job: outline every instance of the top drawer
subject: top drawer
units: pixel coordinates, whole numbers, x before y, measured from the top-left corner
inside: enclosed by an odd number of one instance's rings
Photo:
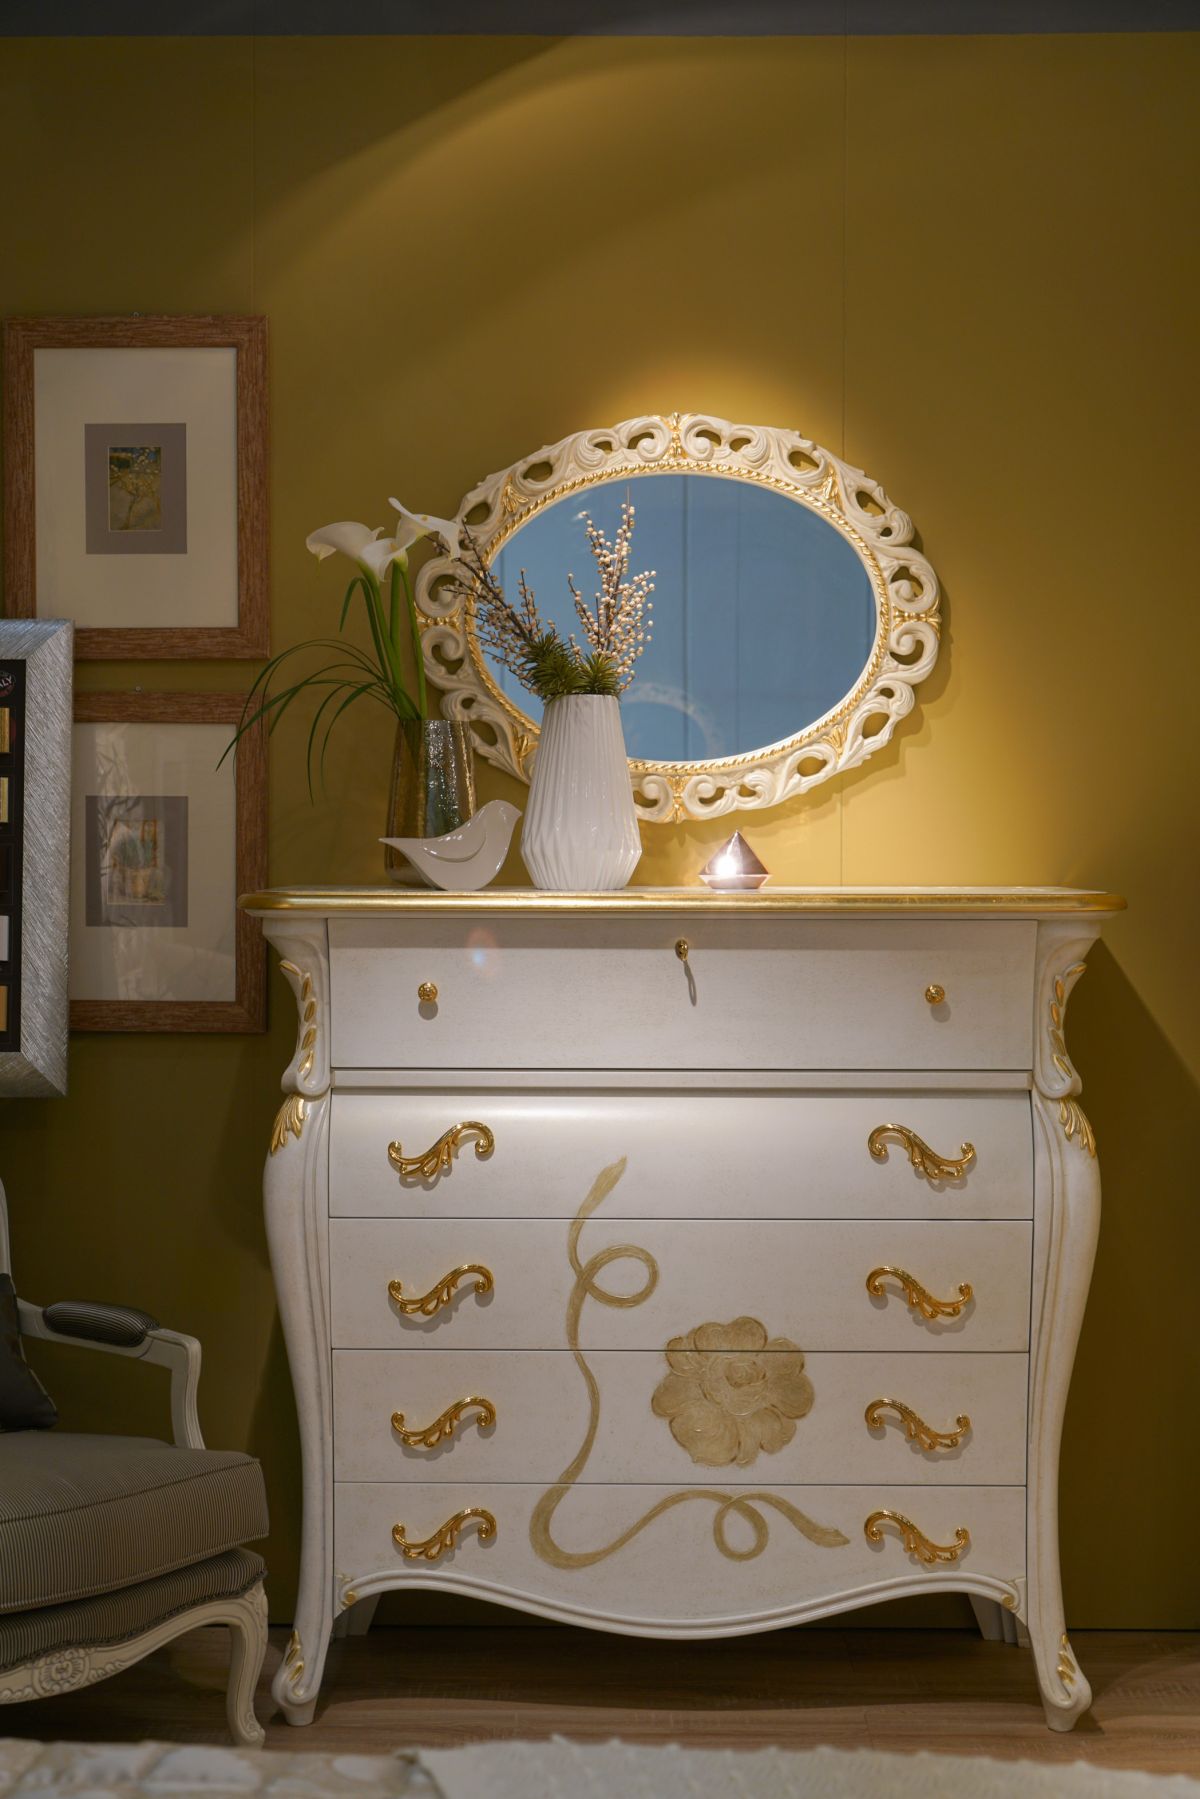
[[[331,920],[332,1062],[343,1068],[1020,1069],[1031,1064],[1035,923],[1009,920],[829,920],[669,917]],[[930,986],[945,990],[941,1004],[926,1000]],[[421,988],[436,987],[436,1001],[421,1000]],[[687,941],[686,962],[675,951],[680,939]]]

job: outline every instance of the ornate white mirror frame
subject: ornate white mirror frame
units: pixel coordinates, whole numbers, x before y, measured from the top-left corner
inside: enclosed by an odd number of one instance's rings
[[[939,646],[939,587],[931,564],[913,548],[914,527],[876,482],[823,447],[790,430],[737,424],[706,414],[650,415],[571,435],[493,474],[466,495],[458,512],[489,561],[539,510],[593,485],[649,473],[712,475],[756,482],[814,511],[850,542],[867,570],[875,602],[876,630],[869,656],[855,684],[832,709],[791,736],[726,760],[657,763],[630,759],[639,816],[656,822],[776,805],[860,764],[890,739],[897,722],[914,708],[914,688],[933,669]],[[456,558],[444,556],[427,561],[417,579],[426,671],[443,693],[443,715],[470,723],[479,752],[493,764],[528,781],[539,727],[501,691],[488,668],[474,630],[471,605],[451,583],[461,569]]]

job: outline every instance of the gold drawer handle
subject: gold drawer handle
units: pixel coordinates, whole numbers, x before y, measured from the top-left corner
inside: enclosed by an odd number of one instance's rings
[[[451,1271],[429,1292],[422,1297],[405,1298],[401,1281],[393,1279],[388,1284],[388,1294],[401,1313],[407,1316],[422,1315],[432,1317],[451,1302],[458,1282],[470,1275],[476,1276],[474,1291],[478,1296],[490,1292],[494,1286],[494,1277],[487,1268],[476,1264],[464,1264]]]
[[[959,1158],[941,1157],[918,1135],[908,1127],[893,1122],[877,1126],[870,1132],[867,1142],[869,1152],[873,1159],[885,1163],[888,1159],[887,1139],[891,1139],[902,1144],[907,1151],[912,1166],[929,1181],[957,1178],[964,1175],[976,1160],[976,1152],[972,1144],[965,1142],[961,1144]]]
[[[409,1428],[406,1424],[404,1412],[397,1411],[392,1414],[391,1425],[402,1443],[409,1447],[432,1449],[444,1440],[451,1440],[466,1411],[473,1408],[479,1413],[479,1425],[482,1430],[496,1423],[496,1409],[490,1401],[483,1397],[467,1396],[453,1404],[428,1426],[423,1429]]]
[[[432,982],[422,982],[417,988],[418,999],[421,1004],[436,1004],[438,997],[438,986]]]
[[[487,1125],[476,1121],[465,1121],[449,1128],[424,1154],[406,1157],[403,1153],[401,1142],[395,1141],[388,1146],[388,1161],[401,1177],[416,1177],[432,1181],[440,1171],[448,1171],[451,1167],[455,1151],[470,1135],[475,1137],[475,1153],[478,1160],[491,1154],[495,1147],[494,1133]]]
[[[946,996],[944,987],[938,983],[932,983],[925,988],[924,998],[931,1007],[944,1003]]]
[[[405,1525],[400,1521],[393,1527],[392,1538],[406,1560],[423,1560],[434,1563],[447,1551],[456,1547],[458,1537],[464,1525],[471,1519],[479,1520],[478,1538],[486,1542],[497,1535],[497,1524],[493,1515],[483,1507],[469,1506],[458,1512],[430,1537],[417,1543],[407,1541]]]
[[[690,951],[690,945],[688,940],[683,937],[675,941],[674,951],[677,958],[684,963],[688,962]]]
[[[906,1439],[919,1443],[922,1449],[930,1451],[942,1448],[949,1449],[959,1447],[964,1434],[971,1429],[971,1419],[965,1414],[957,1416],[953,1432],[941,1433],[933,1429],[904,1403],[891,1398],[882,1397],[871,1402],[865,1409],[865,1421],[870,1430],[883,1429],[884,1421],[880,1414],[884,1409],[896,1412],[904,1424]]]
[[[934,1297],[904,1269],[890,1265],[881,1265],[870,1272],[866,1279],[867,1292],[874,1297],[885,1297],[882,1281],[889,1276],[902,1287],[906,1303],[931,1322],[941,1317],[956,1318],[974,1295],[970,1283],[960,1283],[958,1290],[958,1298],[941,1302]]]
[[[964,1526],[956,1529],[954,1543],[945,1547],[935,1544],[920,1531],[913,1522],[904,1515],[888,1509],[874,1511],[864,1522],[864,1533],[868,1541],[878,1543],[884,1541],[880,1525],[886,1522],[894,1524],[901,1533],[905,1550],[917,1556],[923,1564],[930,1566],[940,1563],[954,1563],[970,1546],[970,1533]]]

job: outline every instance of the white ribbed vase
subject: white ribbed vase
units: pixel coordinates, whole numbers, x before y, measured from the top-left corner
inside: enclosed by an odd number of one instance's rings
[[[549,891],[593,891],[621,889],[627,884],[642,853],[617,697],[605,695],[570,695],[553,700],[546,706],[523,825],[521,852],[531,879],[538,889]]]

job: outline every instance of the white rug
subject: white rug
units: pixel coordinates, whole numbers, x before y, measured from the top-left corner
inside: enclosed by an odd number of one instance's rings
[[[420,1766],[432,1773],[445,1799],[712,1799],[1143,1799],[1200,1799],[1200,1782],[1185,1778],[1098,1770],[1083,1763],[1060,1767],[924,1753],[908,1756],[866,1750],[849,1752],[825,1748],[799,1752],[689,1750],[677,1747],[649,1748],[618,1743],[587,1745],[555,1740],[547,1744],[485,1744],[449,1751],[420,1750]]]
[[[1200,1782],[1185,1778],[1097,1770],[1084,1764],[1056,1767],[919,1753],[913,1756],[831,1750],[742,1752],[643,1747],[623,1744],[583,1745],[556,1739],[548,1743],[488,1743],[448,1751],[429,1750],[386,1756],[337,1755],[146,1743],[134,1745],[45,1744],[20,1740],[0,1740],[0,1795],[8,1799],[223,1799],[267,1794],[273,1799],[965,1799],[1200,1799]]]

